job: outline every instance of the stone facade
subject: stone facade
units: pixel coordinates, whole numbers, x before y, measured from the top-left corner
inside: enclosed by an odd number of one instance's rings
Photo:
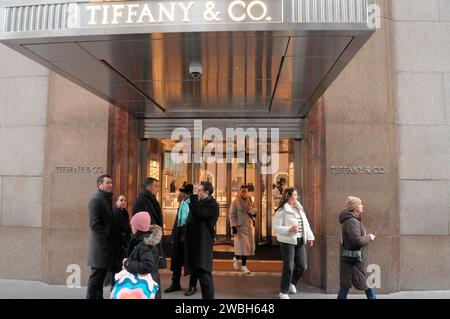
[[[448,54],[450,47],[450,2],[445,0],[405,0],[399,1],[392,1],[392,21],[395,31],[394,35],[395,83],[396,91],[398,148],[399,152],[399,169],[400,271],[399,290],[449,289],[450,285],[448,268],[450,252],[449,220],[450,212],[450,197],[449,186],[450,174],[450,61]]]
[[[339,287],[339,257],[340,225],[338,221],[339,213],[345,208],[345,200],[348,195],[353,195],[361,198],[365,207],[364,223],[368,232],[377,232],[377,239],[371,246],[369,252],[370,258],[369,262],[379,265],[381,269],[381,283],[380,293],[398,290],[398,186],[398,168],[396,142],[395,106],[393,102],[392,26],[389,1],[379,1],[382,10],[381,26],[335,81],[324,95],[326,130],[326,178],[325,223],[327,240],[326,267],[326,290],[330,293],[336,293]],[[350,171],[338,166],[364,166],[363,171]]]
[[[0,250],[2,254],[0,261],[0,277],[7,278],[41,280],[41,255],[43,188],[43,181],[45,138],[47,115],[48,70],[0,44],[0,194]]]
[[[44,172],[44,193],[42,247],[43,268],[42,278],[45,282],[54,283],[64,283],[68,275],[66,271],[68,265],[75,264],[81,266],[82,284],[86,283],[89,273],[87,265],[87,252],[89,233],[87,204],[90,197],[96,190],[96,178],[103,173],[107,173],[108,167],[108,138],[109,104],[96,96],[73,83],[51,72],[49,81],[50,85],[49,94],[49,111],[46,132],[46,146]],[[82,166],[91,168],[90,172],[79,172],[57,168],[62,167],[75,168]]]

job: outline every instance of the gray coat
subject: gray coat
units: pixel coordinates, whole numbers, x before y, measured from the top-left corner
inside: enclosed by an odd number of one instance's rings
[[[342,233],[343,245],[346,249],[353,250],[361,249],[362,261],[352,265],[340,261],[340,287],[345,288],[350,288],[353,286],[359,290],[368,290],[367,282],[368,250],[368,246],[371,241],[359,217],[350,211],[345,210],[339,215],[339,220],[342,225]]]
[[[90,200],[88,205],[89,215],[89,219],[90,235],[88,253],[88,265],[94,268],[107,268],[111,269],[114,265],[115,256],[117,241],[117,233],[113,218],[112,203],[112,194],[98,189]]]
[[[234,252],[236,256],[251,256],[255,255],[254,228],[252,219],[249,215],[247,211],[243,211],[240,207],[236,199],[231,205],[229,214],[230,222],[231,227],[237,227],[237,233],[234,238]],[[255,211],[253,209],[252,213]]]

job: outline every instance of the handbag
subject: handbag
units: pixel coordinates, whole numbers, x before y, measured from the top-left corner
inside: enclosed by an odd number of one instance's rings
[[[352,265],[356,265],[358,263],[362,261],[362,254],[361,249],[357,250],[349,250],[344,248],[342,234],[341,235],[341,259],[344,263]]]
[[[159,284],[154,281],[150,273],[146,274],[134,274],[129,272],[125,269],[123,269],[115,275],[114,282],[114,287],[109,298],[114,299],[155,299],[157,293],[159,288]]]
[[[254,228],[255,226],[256,222],[255,224],[256,213],[254,212],[247,212],[247,213],[251,220],[253,225]]]

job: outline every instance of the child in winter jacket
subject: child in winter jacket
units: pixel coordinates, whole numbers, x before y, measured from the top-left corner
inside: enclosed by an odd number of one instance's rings
[[[160,277],[158,271],[158,266],[160,257],[158,248],[156,246],[161,241],[162,235],[162,230],[160,226],[150,224],[151,221],[149,212],[138,212],[131,218],[131,225],[133,234],[128,251],[129,253],[129,257],[123,260],[123,267],[129,272],[135,274],[151,274],[154,281],[160,285]],[[160,288],[155,298],[159,299],[161,297]]]

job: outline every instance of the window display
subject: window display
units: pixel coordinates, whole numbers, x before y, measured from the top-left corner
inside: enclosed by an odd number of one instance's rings
[[[158,180],[160,180],[160,166],[159,162],[150,160],[149,163],[148,172],[148,176],[154,178],[155,178]]]

